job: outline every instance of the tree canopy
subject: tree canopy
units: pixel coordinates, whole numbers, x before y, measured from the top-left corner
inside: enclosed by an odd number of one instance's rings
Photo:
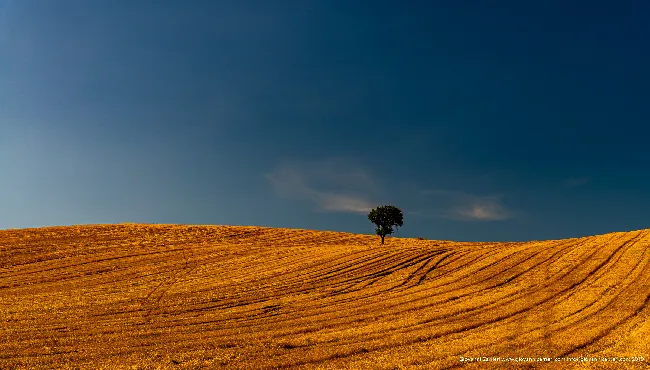
[[[368,219],[374,224],[376,225],[376,234],[381,237],[381,244],[384,244],[384,240],[385,236],[393,233],[393,228],[395,228],[403,226],[403,215],[401,210],[394,206],[388,205],[380,206],[372,209],[368,215]]]

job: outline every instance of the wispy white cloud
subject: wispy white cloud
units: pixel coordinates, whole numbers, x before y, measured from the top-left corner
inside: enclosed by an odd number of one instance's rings
[[[591,178],[587,177],[573,177],[565,180],[565,186],[571,188],[580,186],[585,184],[591,181]]]
[[[420,194],[437,198],[438,207],[443,209],[435,214],[436,216],[451,219],[462,221],[492,221],[505,220],[514,217],[516,213],[508,208],[503,204],[502,195],[479,196],[459,191],[439,189],[428,189],[421,192]]]
[[[424,190],[415,183],[403,183],[387,193],[380,185],[379,180],[357,163],[348,159],[331,159],[318,161],[285,161],[265,175],[278,196],[289,199],[308,201],[316,205],[316,211],[324,212],[366,213],[378,205],[389,204],[399,205],[407,215],[418,217],[426,217],[444,218],[462,221],[493,221],[504,220],[514,217],[517,213],[510,209],[504,204],[502,195],[479,196],[459,191],[433,188]]]
[[[318,201],[323,210],[328,211],[355,212],[353,213],[368,213],[373,207],[372,203],[362,197],[333,194],[321,194]]]
[[[513,217],[513,212],[508,210],[496,200],[486,199],[480,199],[474,201],[469,204],[453,207],[447,214],[449,218],[461,220],[491,221],[504,220]]]
[[[285,162],[266,175],[278,195],[282,197],[310,201],[316,204],[318,211],[337,212],[368,213],[374,205],[370,198],[378,194],[376,180],[360,166],[355,164],[348,160],[338,159],[311,162],[301,161]]]

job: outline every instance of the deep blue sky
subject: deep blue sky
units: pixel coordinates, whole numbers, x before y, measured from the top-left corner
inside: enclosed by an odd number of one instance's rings
[[[405,221],[397,236],[463,240],[522,240],[563,238],[650,227],[650,3],[646,1],[476,1],[290,1],[0,0],[0,229],[56,225],[131,222],[254,225],[374,233],[366,215],[369,207],[391,203],[405,211]]]

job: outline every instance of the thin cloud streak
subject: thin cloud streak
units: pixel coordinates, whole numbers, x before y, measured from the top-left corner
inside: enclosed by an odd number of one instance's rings
[[[278,196],[288,199],[307,201],[315,204],[317,212],[367,213],[378,204],[394,204],[397,199],[387,202],[382,191],[377,187],[378,181],[368,171],[346,159],[331,159],[319,161],[286,161],[276,167],[265,176]],[[398,204],[411,203],[414,207],[402,207],[406,213],[418,217],[429,217],[442,218],[460,221],[498,221],[513,218],[516,213],[504,206],[501,195],[479,196],[453,190],[433,189],[420,190],[416,184],[414,188],[403,187],[403,191],[393,192],[401,195]],[[385,202],[376,202],[381,199]]]
[[[357,213],[368,213],[373,208],[371,203],[364,199],[359,197],[350,196],[334,194],[321,194],[319,204],[323,210],[328,211],[350,212]]]
[[[368,193],[377,193],[378,189],[372,176],[358,166],[352,165],[341,159],[334,159],[325,161],[313,162],[300,162],[284,163],[265,175],[272,185],[277,194],[282,197],[313,202],[317,205],[317,211],[353,213],[368,213],[373,207],[373,202],[368,198]]]
[[[437,213],[436,216],[460,221],[497,221],[509,219],[515,216],[515,212],[507,208],[503,203],[500,195],[484,196],[478,196],[458,191],[439,189],[428,189],[421,192],[421,195],[437,197],[442,205],[443,210]]]
[[[504,220],[513,217],[512,212],[507,210],[497,201],[487,199],[483,199],[472,202],[472,204],[455,207],[447,214],[448,218],[459,220],[492,221]]]
[[[572,188],[580,186],[586,184],[591,181],[591,178],[587,177],[576,177],[574,178],[569,178],[565,180],[565,183],[566,187]]]

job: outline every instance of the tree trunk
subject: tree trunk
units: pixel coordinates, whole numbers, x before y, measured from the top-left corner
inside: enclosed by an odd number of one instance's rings
[[[384,244],[384,240],[385,236],[383,235],[381,235],[381,244],[383,245]]]

